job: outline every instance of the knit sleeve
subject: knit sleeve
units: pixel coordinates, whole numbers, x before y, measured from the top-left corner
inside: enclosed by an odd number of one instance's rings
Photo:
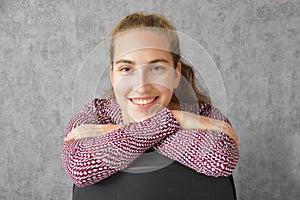
[[[142,121],[134,123],[130,123],[117,130],[111,132],[94,138],[88,138],[64,143],[62,159],[63,167],[75,184],[81,187],[98,182],[110,176],[126,167],[136,158],[145,151],[162,139],[178,130],[179,125],[175,118],[169,110],[165,108],[154,115]],[[101,107],[104,102],[98,102],[86,105],[87,106],[78,114],[71,119],[67,127],[66,134],[73,128],[83,123],[106,123],[110,120],[108,116],[101,112]]]
[[[218,177],[219,176],[228,176],[232,174],[237,165],[239,157],[239,150],[235,143],[232,139],[222,132],[203,130],[184,130],[180,129],[175,133],[167,137],[163,140],[157,143],[154,147],[158,152],[200,173],[210,176]],[[200,106],[200,111],[198,114],[229,123],[229,121],[218,109],[213,107],[210,103],[205,103]]]

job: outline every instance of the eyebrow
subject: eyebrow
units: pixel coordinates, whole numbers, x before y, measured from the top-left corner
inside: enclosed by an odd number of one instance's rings
[[[152,64],[160,62],[169,63],[169,61],[163,58],[157,58],[159,59],[155,59],[148,62],[147,64]],[[121,59],[117,61],[116,60],[115,64],[123,63],[132,64],[130,65],[135,65],[136,63],[130,60],[125,59]]]
[[[121,59],[117,61],[116,60],[115,64],[124,63],[131,64],[135,65],[135,62],[131,61],[132,60]]]

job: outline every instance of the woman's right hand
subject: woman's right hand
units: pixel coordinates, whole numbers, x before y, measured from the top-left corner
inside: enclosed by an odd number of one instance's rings
[[[219,131],[224,133],[234,140],[234,141],[239,147],[240,143],[238,142],[238,138],[237,135],[232,127],[229,123],[219,120],[217,120],[207,117],[184,111],[175,110],[171,110],[171,111],[177,120],[180,124],[182,129],[187,129],[185,130],[193,129],[208,130],[215,131]]]
[[[83,124],[79,126],[71,130],[73,131],[69,132],[66,138],[64,138],[64,142],[68,142],[73,140],[77,140],[87,138],[97,137],[120,128],[120,126],[115,124]]]

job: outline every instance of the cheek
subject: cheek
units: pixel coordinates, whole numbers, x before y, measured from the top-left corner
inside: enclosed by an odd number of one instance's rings
[[[152,79],[152,82],[157,84],[158,85],[159,85],[169,92],[172,92],[174,88],[175,77],[170,74],[168,74],[166,75]]]
[[[161,85],[156,85],[156,90],[159,91],[161,100],[160,104],[161,103],[164,107],[168,106],[172,98],[173,94],[173,89],[170,87],[165,87]]]
[[[114,85],[113,87],[116,98],[118,97],[120,98],[130,92],[130,91],[132,87],[130,83],[132,82],[128,79],[130,78],[122,77],[123,78],[118,77],[114,77]]]
[[[163,93],[167,101],[170,101],[173,95],[173,90],[169,89],[170,88],[165,88]]]

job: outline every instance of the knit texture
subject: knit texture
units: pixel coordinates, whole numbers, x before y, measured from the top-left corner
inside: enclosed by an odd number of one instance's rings
[[[98,182],[127,167],[136,158],[151,147],[161,154],[170,158],[200,173],[210,176],[230,176],[238,163],[239,156],[239,152],[238,148],[232,139],[222,132],[202,130],[186,130],[180,129],[180,125],[168,108],[164,108],[157,113],[139,122],[131,123],[127,124],[120,128],[111,132],[97,137],[65,142],[63,146],[62,161],[64,168],[72,180],[76,185],[81,187]],[[111,99],[94,99],[91,103],[86,105],[82,111],[74,116],[69,122],[67,126],[65,136],[73,129],[82,124],[118,124],[122,123],[122,117],[120,108],[116,101]],[[201,104],[184,104],[180,106],[182,110],[205,116],[230,123],[226,117],[216,108],[209,103]]]

